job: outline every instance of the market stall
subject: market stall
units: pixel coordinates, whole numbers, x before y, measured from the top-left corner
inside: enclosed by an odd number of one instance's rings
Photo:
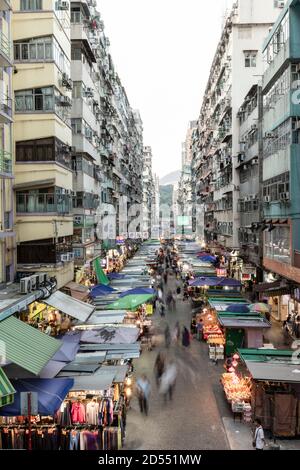
[[[270,431],[273,437],[293,437],[300,436],[300,370],[299,363],[294,359],[294,351],[258,349],[240,349],[238,353],[240,357],[240,361],[246,368],[252,382],[252,392],[251,396],[252,412],[253,419],[257,418],[261,419],[264,429]]]
[[[251,378],[240,374],[235,370],[232,372],[222,374],[221,383],[223,387],[226,399],[229,404],[234,415],[239,415],[245,422],[250,423],[251,421]]]

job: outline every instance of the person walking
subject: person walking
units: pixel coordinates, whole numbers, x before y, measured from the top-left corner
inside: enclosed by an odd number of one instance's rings
[[[204,325],[203,323],[203,319],[200,319],[197,323],[196,327],[197,335],[197,339],[198,341],[202,341],[203,337],[203,329]]]
[[[159,386],[160,382],[160,380],[165,370],[165,355],[160,351],[157,356],[154,367],[154,369],[156,381],[157,386]]]
[[[164,332],[165,340],[166,349],[167,348],[169,348],[171,343],[171,337],[169,325],[167,325]]]
[[[177,322],[174,329],[173,334],[173,341],[178,344],[180,337],[180,328],[179,321],[177,321]]]
[[[145,413],[146,417],[148,415],[149,405],[149,398],[151,390],[151,386],[149,381],[146,375],[144,373],[141,378],[138,379],[136,384],[137,388],[137,392],[140,409],[141,413]]]
[[[177,373],[177,367],[174,361],[172,360],[167,366],[161,378],[160,385],[159,393],[164,396],[164,400],[166,404],[168,398],[168,396],[170,401],[172,400],[175,387],[176,383]]]
[[[168,280],[168,274],[166,270],[164,274],[164,276],[163,274],[165,284],[167,284]]]
[[[265,442],[264,431],[263,429],[261,420],[257,418],[255,421],[256,428],[254,433],[253,442],[253,444],[252,442],[254,448],[259,451],[263,451],[264,450]]]
[[[182,333],[182,346],[186,347],[187,349],[190,345],[190,334],[187,328],[185,326]]]

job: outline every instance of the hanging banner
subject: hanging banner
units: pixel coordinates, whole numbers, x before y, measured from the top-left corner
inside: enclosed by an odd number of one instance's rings
[[[101,266],[100,258],[98,258],[93,261],[93,263],[94,269],[96,273],[98,283],[100,284],[107,285],[109,284],[109,280],[105,274]]]

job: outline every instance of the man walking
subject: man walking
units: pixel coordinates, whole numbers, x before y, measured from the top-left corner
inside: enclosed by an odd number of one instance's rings
[[[260,419],[256,419],[255,421],[256,427],[253,440],[253,446],[256,450],[261,451],[263,451],[265,444],[265,440],[264,433],[261,421]]]
[[[141,413],[145,413],[146,417],[148,415],[149,403],[149,399],[151,388],[150,382],[149,381],[146,375],[145,374],[140,378],[138,379],[136,384],[139,403]]]

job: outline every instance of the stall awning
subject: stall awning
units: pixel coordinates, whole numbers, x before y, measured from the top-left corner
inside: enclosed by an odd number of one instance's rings
[[[102,325],[119,324],[123,324],[126,313],[117,313],[115,314],[113,310],[111,313],[106,314],[102,312],[98,311],[94,312],[90,318],[87,323],[89,325]]]
[[[264,329],[272,327],[266,319],[262,318],[258,318],[256,317],[252,318],[248,315],[244,317],[234,317],[228,316],[218,315],[218,318],[221,325],[226,328],[243,328]]]
[[[56,291],[56,292],[49,297],[49,298],[44,300],[45,303],[80,321],[85,323],[95,309],[95,306],[87,303],[82,302],[71,297],[67,295],[60,291]]]
[[[0,367],[0,407],[1,407],[5,405],[13,403],[14,399],[14,395],[16,392],[15,388],[13,386],[4,372]],[[1,415],[1,410],[0,413]]]
[[[139,337],[140,331],[137,327],[125,327],[121,326],[119,327],[115,326],[111,327],[105,326],[97,329],[89,330],[83,332],[81,338],[81,342],[101,344],[105,343],[110,344],[126,344],[135,343]]]
[[[261,381],[269,381],[289,383],[300,383],[300,366],[295,364],[287,363],[271,363],[261,362],[245,361],[245,363],[254,380]]]
[[[77,376],[73,377],[74,383],[71,390],[74,391],[86,391],[90,390],[97,391],[104,391],[109,389],[112,385],[114,380],[115,374],[115,370],[106,370],[100,373],[96,373],[92,375],[81,376]]]
[[[64,289],[69,289],[72,297],[73,297],[78,300],[83,301],[87,300],[89,296],[89,288],[80,284],[78,284],[74,282],[70,282],[64,286]]]
[[[273,297],[290,294],[291,292],[292,287],[289,285],[281,281],[276,281],[272,283],[264,283],[260,284],[253,289],[257,292],[261,293],[267,296],[268,297]]]
[[[61,342],[47,335],[28,325],[14,317],[10,317],[0,323],[0,343],[4,345],[6,358],[10,361],[37,375],[38,375],[45,366],[61,346]]]
[[[62,402],[65,398],[73,384],[73,379],[68,378],[66,379],[36,379],[16,380],[12,380],[12,384],[16,391],[14,403],[5,407],[1,408],[0,414],[3,416],[20,416],[20,392],[37,392],[38,396],[38,413],[44,416],[53,416],[59,408]]]

